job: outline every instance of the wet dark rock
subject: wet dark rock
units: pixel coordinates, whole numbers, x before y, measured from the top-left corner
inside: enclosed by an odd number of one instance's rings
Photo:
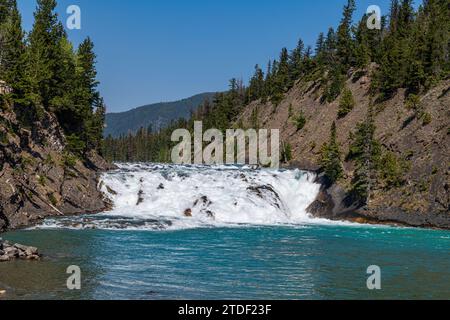
[[[208,206],[212,204],[212,201],[209,200],[207,196],[203,196],[199,199],[198,199],[194,202],[194,206],[196,206],[200,204],[204,206]]]
[[[239,176],[240,179],[244,182],[248,183],[249,182],[245,174],[243,173],[242,172]]]
[[[192,209],[186,209],[184,212],[184,216],[188,217],[192,217]]]
[[[164,184],[161,183],[158,187],[157,189],[160,190],[164,190],[165,188]]]
[[[268,201],[274,206],[280,210],[282,206],[282,202],[278,193],[274,190],[273,186],[269,185],[262,185],[260,186],[251,186],[247,188],[247,190],[262,199]]]
[[[215,218],[215,214],[211,211],[210,210],[206,210],[205,212],[208,217],[211,218]]]
[[[202,196],[193,203],[194,207],[200,207],[200,212],[204,214],[208,217],[211,218],[215,218],[215,214],[210,210],[208,208],[214,203],[206,196]]]
[[[138,194],[138,198],[136,206],[138,206],[144,202],[144,194],[143,190],[139,190]]]
[[[106,188],[109,193],[113,195],[117,195],[117,192],[110,187],[106,185]]]

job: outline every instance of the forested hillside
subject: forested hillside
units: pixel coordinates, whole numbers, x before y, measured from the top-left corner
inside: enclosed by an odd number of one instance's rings
[[[26,34],[21,27],[21,16],[18,10],[16,0],[0,0],[0,78],[3,88],[0,95],[0,229],[22,225],[46,215],[96,211],[105,207],[101,194],[96,189],[96,170],[107,166],[98,154],[101,150],[104,124],[105,108],[103,101],[97,89],[94,44],[89,38],[83,41],[78,48],[73,48],[55,12],[56,0],[38,0],[32,30]]]
[[[265,72],[258,64],[247,86],[234,79],[230,82],[230,91],[215,96],[213,103],[206,103],[200,107],[190,120],[173,123],[171,127],[159,132],[148,132],[143,128],[138,135],[106,140],[105,157],[115,161],[169,161],[171,144],[170,135],[173,129],[183,127],[192,129],[194,120],[203,120],[205,128],[273,128],[282,130],[282,159],[287,163],[295,163],[303,168],[318,170],[324,174],[324,184],[331,187],[315,207],[316,214],[337,214],[338,205],[326,209],[328,197],[340,196],[343,208],[347,202],[352,212],[359,207],[358,216],[417,225],[450,226],[448,150],[450,129],[449,119],[450,63],[449,53],[450,31],[450,6],[448,0],[426,0],[415,11],[410,0],[393,0],[388,16],[383,17],[380,30],[367,28],[367,15],[354,22],[355,0],[349,0],[343,11],[339,26],[319,35],[314,49],[300,41],[294,50],[283,48],[278,59],[269,62]],[[153,149],[149,154],[144,152],[150,144]]]
[[[212,93],[203,93],[188,98],[177,101],[152,104],[140,107],[129,111],[117,113],[106,113],[106,127],[104,131],[104,136],[106,137],[110,136],[116,138],[130,134],[134,134],[141,128],[146,128],[151,131],[156,130],[156,131],[167,126],[174,120],[181,118],[189,119],[192,112],[196,110],[198,106],[206,100],[211,100],[214,94]]]

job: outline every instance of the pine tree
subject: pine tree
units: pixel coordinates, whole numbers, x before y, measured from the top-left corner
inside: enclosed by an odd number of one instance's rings
[[[325,53],[325,59],[324,57],[325,62],[328,66],[332,66],[336,64],[337,62],[336,51],[337,53],[337,43],[336,34],[333,28],[329,28],[326,38],[324,47]]]
[[[37,0],[37,8],[34,14],[35,20],[32,31],[29,36],[29,47],[27,51],[28,54],[27,79],[29,83],[32,102],[38,105],[42,105],[46,108],[50,107],[52,99],[56,97],[61,97],[63,89],[60,86],[65,82],[63,76],[61,68],[63,63],[62,58],[61,42],[65,35],[64,29],[55,12],[56,0]]]
[[[277,97],[282,95],[286,90],[289,86],[289,79],[290,81],[289,72],[289,54],[287,49],[283,48],[280,54],[280,60],[278,64],[277,65],[277,72],[275,76],[274,84],[274,88],[273,95]]]
[[[247,90],[247,103],[262,98],[264,94],[264,74],[262,70],[259,66],[260,65],[256,65],[254,74],[249,83],[249,86]]]
[[[354,136],[353,142],[350,147],[350,152],[348,158],[354,160],[356,167],[353,180],[352,181],[352,193],[362,204],[366,204],[369,200],[376,181],[376,174],[377,168],[381,154],[381,147],[379,143],[375,138],[375,126],[372,107],[370,105],[366,120],[362,123],[358,124],[356,132]]]
[[[343,177],[344,170],[343,169],[339,147],[339,144],[337,140],[337,135],[336,124],[334,121],[331,128],[330,140],[329,143],[325,145],[322,149],[322,154],[321,165],[326,177],[330,183],[334,183]]]
[[[87,146],[89,150],[97,150],[100,154],[103,147],[103,134],[105,123],[106,111],[106,107],[102,98],[97,98],[94,104],[95,111],[90,118],[86,120],[86,125],[87,129],[86,138]]]
[[[392,96],[397,89],[408,84],[409,76],[414,75],[414,78],[420,78],[421,68],[419,64],[414,62],[413,47],[418,45],[417,40],[413,38],[414,22],[414,11],[412,7],[412,0],[403,0],[399,3],[397,0],[393,0],[391,6],[391,13],[390,30],[383,43],[383,49],[384,53],[381,59],[380,68],[374,84],[380,87],[381,91],[388,97]]]
[[[368,16],[365,14],[363,18],[358,25],[355,37],[356,46],[355,51],[355,66],[359,68],[365,68],[371,60],[372,56],[371,55],[371,49],[369,41],[369,36],[370,38],[369,31],[370,31],[367,27],[367,22]]]
[[[305,126],[307,121],[306,117],[302,109],[299,114],[299,115],[294,118],[294,123],[296,127],[297,131],[298,131],[302,130]]]
[[[287,143],[282,143],[282,146],[281,155],[280,159],[282,163],[287,163],[291,161],[292,159],[292,148],[291,144]]]
[[[16,0],[1,0],[0,5],[2,8],[7,7],[8,16],[3,18],[4,22],[0,28],[2,29],[0,37],[1,37],[0,70],[0,79],[5,81],[13,90],[14,101],[19,101],[24,93],[24,72],[23,74],[25,60],[24,53],[25,53],[24,34],[21,24],[21,16],[18,10]],[[6,13],[1,13],[0,15],[4,15]]]
[[[352,91],[350,89],[346,88],[343,92],[340,100],[339,103],[338,118],[342,118],[346,116],[352,111],[355,106],[355,101],[353,97]]]
[[[354,43],[352,37],[352,24],[353,14],[356,8],[355,4],[355,0],[348,0],[347,4],[344,7],[343,17],[339,26],[337,33],[337,53],[341,63],[344,68],[345,69],[351,66],[354,60]]]
[[[89,106],[92,106],[96,98],[97,92],[98,81],[97,80],[97,72],[95,67],[96,61],[96,55],[94,51],[94,45],[90,38],[86,38],[80,45],[78,49],[77,56],[77,62],[78,80],[85,91],[86,97],[85,96],[86,102]]]
[[[318,37],[317,41],[316,42],[315,53],[316,59],[319,65],[319,66],[323,66],[324,62],[324,57],[326,49],[325,41],[325,37],[323,33],[321,32]]]
[[[0,0],[0,25],[1,25],[6,22],[9,16],[10,12],[10,0]]]
[[[289,58],[289,68],[290,78],[289,87],[291,87],[295,82],[297,80],[301,77],[304,72],[304,54],[305,46],[303,40],[300,39],[296,47],[292,52]]]
[[[449,56],[450,44],[450,19],[448,18],[450,15],[450,7],[447,0],[429,0],[425,2],[423,12],[424,20],[428,22],[424,37],[424,48],[423,59],[424,73],[430,77],[432,82],[442,77],[448,76],[450,73],[450,60]]]
[[[333,102],[340,95],[345,83],[345,80],[342,69],[342,66],[338,64],[331,66],[328,75],[328,81],[327,85],[324,90],[324,94],[323,99],[329,103]]]
[[[316,65],[313,54],[313,50],[311,46],[307,46],[307,47],[305,50],[303,58],[303,74],[307,75],[311,74],[314,70],[316,66]]]

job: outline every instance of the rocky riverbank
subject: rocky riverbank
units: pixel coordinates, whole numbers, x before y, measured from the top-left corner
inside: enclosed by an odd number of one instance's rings
[[[290,145],[292,159],[291,166],[305,170],[319,172],[323,145],[329,142],[331,125],[335,123],[337,127],[337,137],[345,176],[331,187],[323,184],[322,191],[317,200],[309,209],[310,213],[318,217],[337,220],[356,220],[361,222],[398,224],[417,227],[450,229],[450,171],[449,167],[450,151],[450,79],[443,80],[418,98],[418,104],[426,118],[417,118],[413,109],[409,105],[406,90],[401,89],[391,98],[386,100],[378,99],[371,94],[371,75],[374,67],[370,69],[350,72],[345,84],[346,88],[352,92],[355,103],[354,108],[344,117],[338,116],[340,97],[330,103],[323,101],[321,97],[325,89],[320,81],[314,81],[307,78],[300,80],[285,94],[279,105],[274,105],[269,101],[254,101],[246,107],[237,122],[242,122],[244,127],[252,127],[251,119],[265,129],[280,129],[280,139],[286,145]],[[380,144],[384,154],[391,155],[382,159],[381,167],[389,168],[388,173],[394,182],[386,181],[387,177],[377,173],[378,181],[372,188],[369,203],[361,207],[348,196],[355,173],[355,162],[349,156],[351,143],[358,126],[366,117],[370,105],[374,108],[375,138]],[[305,122],[303,128],[299,129],[294,120],[299,113],[303,115]]]
[[[98,177],[100,173],[114,168],[93,150],[82,156],[75,156],[67,151],[67,140],[54,115],[48,112],[44,112],[40,120],[35,122],[31,128],[23,128],[11,109],[7,108],[0,111],[0,233],[9,230],[26,227],[36,223],[49,216],[59,216],[101,212],[110,208],[110,203],[98,189]]]
[[[0,238],[0,262],[6,262],[11,261],[16,259],[27,260],[40,260],[41,256],[37,248],[31,246],[27,246],[19,244],[12,244],[7,241]]]
[[[328,185],[324,182],[323,175],[319,175],[316,182],[322,185],[320,192],[317,198],[309,207],[307,211],[315,217],[333,220],[342,220],[366,224],[382,224],[406,226],[411,227],[445,229],[450,230],[450,215],[445,212],[407,212],[401,208],[392,206],[376,207],[372,207],[371,203],[363,206],[351,199],[345,189],[340,184]]]

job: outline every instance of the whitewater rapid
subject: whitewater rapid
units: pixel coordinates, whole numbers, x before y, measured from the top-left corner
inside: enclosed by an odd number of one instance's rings
[[[298,170],[283,170],[255,169],[250,167],[220,166],[188,166],[153,164],[118,164],[118,170],[102,174],[99,187],[113,204],[113,210],[100,214],[81,217],[68,217],[46,220],[39,228],[46,228],[157,230],[171,230],[207,227],[220,227],[246,225],[302,225],[314,223],[325,223],[320,219],[315,219],[307,213],[307,208],[316,198],[320,190],[320,185],[315,182],[315,174]]]

